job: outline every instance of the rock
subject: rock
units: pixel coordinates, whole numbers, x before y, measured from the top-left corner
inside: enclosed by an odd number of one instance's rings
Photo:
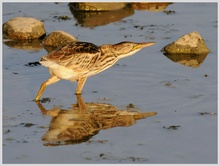
[[[148,10],[154,12],[160,12],[164,11],[167,7],[169,5],[173,3],[167,2],[134,2],[132,3],[131,3],[133,8],[135,9],[133,10]]]
[[[120,21],[126,17],[128,17],[134,14],[134,12],[133,8],[129,7],[116,10],[102,12],[86,11],[88,12],[76,10],[73,7],[69,6],[70,10],[74,17],[77,21],[82,27],[91,27],[102,26],[113,22]]]
[[[4,39],[16,39],[20,40],[29,39],[27,40],[37,39],[42,37],[45,36],[46,32],[45,33],[44,23],[39,20],[36,19],[31,17],[17,17],[10,19],[10,20],[3,24],[3,35]]]
[[[123,8],[126,7],[127,3],[123,3],[117,2],[115,3],[111,2],[107,2],[103,3],[103,2],[98,3],[90,2],[82,2],[78,3],[70,3],[69,5],[75,9],[77,10],[84,11],[107,11],[118,10]]]
[[[59,30],[57,31],[52,32],[45,37],[42,42],[42,43],[44,47],[48,52],[58,47],[58,46],[67,44],[68,42],[77,41],[77,39],[70,34],[66,32]]]
[[[204,41],[198,32],[192,32],[190,33],[185,35],[180,38],[174,42],[171,43],[162,48],[162,52],[170,54],[199,54],[208,53],[212,51],[208,49]]]

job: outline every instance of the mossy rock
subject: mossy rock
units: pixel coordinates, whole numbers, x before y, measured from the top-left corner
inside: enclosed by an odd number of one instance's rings
[[[206,45],[203,39],[198,32],[192,32],[190,33],[185,35],[180,38],[174,42],[171,43],[162,48],[162,52],[170,54],[200,54],[212,52],[211,51]]]

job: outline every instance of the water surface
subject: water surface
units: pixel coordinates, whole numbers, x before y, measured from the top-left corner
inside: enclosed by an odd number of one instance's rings
[[[48,70],[42,66],[31,67],[26,65],[30,62],[37,62],[41,56],[47,53],[45,49],[21,49],[2,44],[3,78],[3,163],[15,163],[19,164],[26,163],[148,163],[167,163],[204,163],[217,163],[217,27],[217,3],[174,3],[166,6],[165,11],[176,11],[170,14],[162,11],[142,10],[135,10],[119,20],[102,25],[90,27],[80,24],[70,11],[67,3],[2,3],[3,10],[2,23],[16,16],[30,16],[44,21],[47,34],[56,30],[62,30],[71,34],[81,41],[91,42],[98,45],[121,42],[126,40],[139,42],[144,41],[155,41],[156,44],[140,51],[133,56],[120,60],[111,68],[99,74],[88,79],[84,88],[82,97],[85,103],[106,103],[116,107],[120,110],[126,110],[127,106],[131,106],[143,113],[156,111],[157,115],[138,120],[130,126],[121,126],[101,130],[86,141],[77,143],[59,146],[46,146],[42,138],[47,131],[52,119],[51,115],[42,113],[37,104],[33,101],[42,82],[46,80],[49,76]],[[160,51],[165,45],[192,31],[198,31],[203,38],[208,47],[211,51],[197,67],[189,67],[174,61],[163,55]],[[74,95],[76,84],[63,80],[48,87],[42,97],[50,97],[50,102],[41,103],[48,110],[58,107],[65,110],[71,108],[77,101]],[[71,20],[57,20],[60,15],[67,15]]]

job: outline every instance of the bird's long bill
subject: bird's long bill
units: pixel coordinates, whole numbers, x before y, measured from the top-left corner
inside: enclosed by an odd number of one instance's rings
[[[144,42],[140,43],[137,43],[137,46],[136,44],[135,49],[140,49],[146,47],[148,47],[155,44],[157,42]]]

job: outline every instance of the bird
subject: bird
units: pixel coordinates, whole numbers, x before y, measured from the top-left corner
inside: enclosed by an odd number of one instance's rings
[[[41,57],[39,63],[43,66],[48,68],[51,75],[46,81],[42,83],[40,88],[36,96],[35,101],[39,101],[41,97],[47,86],[55,83],[61,80],[61,79],[68,80],[72,82],[77,81],[77,86],[75,94],[80,95],[86,81],[88,77],[95,75],[109,68],[115,64],[119,59],[130,56],[134,54],[143,48],[148,47],[156,43],[154,42],[137,42],[125,41],[115,44],[105,44],[98,46],[90,42],[74,41],[75,42],[70,42],[60,46],[56,48],[56,49]]]

